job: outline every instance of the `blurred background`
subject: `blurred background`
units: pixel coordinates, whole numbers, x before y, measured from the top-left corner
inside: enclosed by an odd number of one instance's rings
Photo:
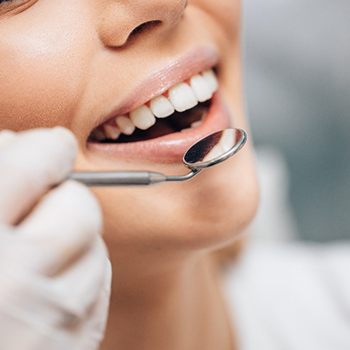
[[[330,241],[350,238],[350,31],[350,0],[244,0],[244,60],[246,104],[253,131],[254,140],[257,147],[261,180],[264,184],[262,205],[264,211],[272,215],[259,215],[256,223],[258,231],[264,225],[264,234],[293,235],[308,241]]]

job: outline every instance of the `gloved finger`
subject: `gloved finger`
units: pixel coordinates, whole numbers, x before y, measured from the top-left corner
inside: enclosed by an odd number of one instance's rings
[[[29,286],[25,288],[27,301],[30,300],[32,304],[40,304],[41,313],[36,315],[36,320],[38,324],[44,324],[55,329],[67,330],[75,329],[84,337],[88,336],[84,331],[84,324],[86,324],[96,306],[99,301],[101,292],[105,287],[105,281],[110,279],[110,264],[101,238],[97,237],[92,247],[79,259],[67,269],[64,273],[52,278],[46,279],[48,283],[43,279],[34,278],[33,283],[28,282]],[[98,310],[106,312],[108,301],[104,301],[103,305],[104,309]],[[102,319],[104,320],[107,316],[103,314]],[[76,338],[79,339],[79,334],[76,334]]]
[[[99,291],[98,297],[95,303],[91,309],[90,314],[86,319],[82,328],[81,332],[84,336],[80,337],[79,348],[80,349],[90,350],[99,348],[98,346],[102,342],[105,332],[107,322],[108,318],[108,313],[110,301],[111,288],[112,276],[112,269],[110,261],[108,260],[105,266],[105,271],[103,284]]]
[[[5,143],[0,149],[0,222],[7,224],[16,224],[22,217],[48,188],[55,184],[60,183],[67,176],[73,165],[76,154],[76,142],[72,134],[64,128],[59,127],[52,129],[38,129],[19,133],[11,140]]]
[[[53,289],[57,294],[52,293],[52,297],[56,297],[57,302],[65,312],[67,318],[65,326],[69,326],[69,323],[75,323],[83,321],[85,323],[88,318],[92,308],[97,302],[102,289],[104,289],[106,274],[109,274],[109,262],[105,247],[101,237],[97,237],[92,247],[79,259],[67,269],[64,273],[57,276],[54,280],[55,285]]]
[[[8,130],[3,130],[1,131],[0,132],[0,148],[6,145],[15,138],[15,132]]]
[[[35,254],[31,254],[27,258],[38,272],[50,276],[60,273],[91,246],[102,229],[102,215],[97,201],[90,191],[84,186],[73,181],[68,181],[48,193],[31,213],[18,227],[16,231],[18,240],[22,240],[22,243],[30,245]]]

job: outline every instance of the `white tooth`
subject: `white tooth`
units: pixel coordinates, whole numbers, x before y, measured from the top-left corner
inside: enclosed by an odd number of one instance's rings
[[[126,135],[130,135],[134,132],[135,128],[135,127],[131,120],[126,116],[117,116],[115,120],[116,124],[122,133]]]
[[[150,109],[145,105],[143,105],[130,113],[130,118],[133,123],[136,127],[140,129],[145,130],[149,128],[154,125],[156,121],[155,117]]]
[[[233,132],[228,132],[231,130],[227,130],[225,131],[224,131],[220,141],[221,147],[222,145],[223,152],[227,152],[229,150],[233,147],[235,142],[234,137],[232,133]]]
[[[185,132],[191,130],[191,128],[187,128],[180,130],[180,132]]]
[[[192,108],[198,104],[198,100],[196,98],[192,89],[188,84],[184,83],[181,83],[176,85],[169,90],[169,99],[176,111],[181,112]]]
[[[209,83],[204,77],[200,75],[196,75],[191,78],[190,83],[195,95],[199,102],[203,102],[209,100],[212,96],[213,92],[212,87]]]
[[[104,125],[104,132],[107,137],[111,139],[115,140],[120,136],[120,132],[121,133],[119,128],[115,126],[111,125]]]
[[[164,118],[169,116],[175,112],[174,106],[170,103],[169,99],[162,95],[151,100],[150,105],[151,110],[156,117],[159,118]]]
[[[106,139],[106,137],[103,131],[99,129],[95,129],[92,134],[92,137],[98,141],[102,141]]]
[[[198,120],[200,121],[196,121],[191,124],[191,128],[195,128],[199,127],[202,123],[202,120]]]
[[[203,161],[207,161],[212,160],[218,158],[224,154],[222,153],[225,153],[220,144],[217,145],[212,148],[209,153],[204,157]]]
[[[203,78],[205,79],[210,88],[212,92],[215,92],[218,88],[218,82],[215,74],[213,70],[209,70],[202,73]]]

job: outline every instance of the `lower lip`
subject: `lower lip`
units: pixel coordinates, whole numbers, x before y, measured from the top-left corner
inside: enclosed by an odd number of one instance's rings
[[[227,107],[218,93],[212,97],[211,105],[207,114],[202,123],[199,127],[178,132],[145,141],[114,144],[106,144],[91,142],[88,143],[88,150],[92,152],[101,154],[105,157],[126,160],[142,160],[160,163],[177,163],[181,162],[184,154],[195,142],[211,133],[230,127],[230,114]]]

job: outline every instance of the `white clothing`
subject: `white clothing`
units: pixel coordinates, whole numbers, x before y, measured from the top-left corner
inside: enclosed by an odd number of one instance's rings
[[[350,243],[326,245],[309,245],[289,242],[271,243],[251,242],[237,263],[228,270],[225,277],[225,291],[232,313],[232,319],[240,350],[350,350]]]

